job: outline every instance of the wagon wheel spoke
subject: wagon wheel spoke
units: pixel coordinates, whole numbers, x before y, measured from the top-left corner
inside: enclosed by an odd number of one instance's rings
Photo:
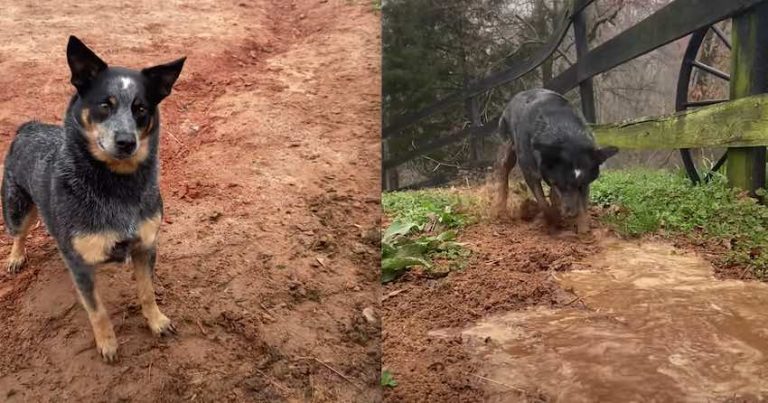
[[[720,158],[712,168],[705,176],[704,181],[707,182],[712,178],[714,172],[717,172],[723,166],[727,159],[727,152],[720,157]]]
[[[713,31],[729,50],[731,50],[732,46],[730,40],[726,37],[724,33],[721,29],[714,25],[712,25],[711,28]]]
[[[705,64],[695,59],[692,63],[693,66],[696,67],[717,77],[730,82],[730,76],[726,73],[719,70],[714,67]]]
[[[709,29],[717,37],[717,41],[722,43],[727,49],[732,50],[732,45],[729,39],[721,29],[713,25],[698,31],[692,35],[684,56],[678,85],[676,107],[678,111],[715,104],[727,101],[729,99],[707,99],[692,101],[689,97],[689,92],[692,77],[691,73],[696,69],[726,81],[730,81],[730,76],[728,72],[724,72],[697,59],[702,44],[706,39]],[[694,161],[694,150],[685,148],[680,150],[682,161],[688,176],[694,184],[711,181],[715,172],[721,169],[727,159],[727,153],[723,154],[709,170],[697,168],[702,165]]]

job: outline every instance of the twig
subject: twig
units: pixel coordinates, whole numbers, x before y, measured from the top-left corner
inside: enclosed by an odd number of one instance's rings
[[[453,167],[459,169],[462,167],[460,166],[455,164],[451,164],[443,161],[439,161],[425,155],[422,157],[428,160],[437,164],[438,164],[436,168],[432,171],[434,172],[437,169],[442,165]]]
[[[382,302],[399,294],[407,290],[408,289],[400,289],[391,292],[382,297]]]
[[[148,383],[151,383],[151,371],[153,362],[152,361],[149,363],[148,370]]]
[[[74,355],[78,355],[95,347],[95,344],[92,343],[76,351]]]
[[[200,320],[201,319],[197,319],[196,322],[196,323],[200,330],[203,335],[207,335],[206,331],[204,329]]]
[[[582,296],[579,296],[564,304],[564,306],[568,306],[572,304],[581,300],[582,300]]]
[[[286,387],[266,374],[262,371],[256,368],[256,372],[269,381],[272,385],[276,387],[285,393],[285,394],[290,395],[290,390]]]
[[[740,279],[744,279],[745,276],[748,271],[751,270],[752,266],[753,265],[747,265],[744,270],[743,270],[741,274]]]
[[[498,263],[504,260],[508,259],[513,256],[513,254],[509,254],[505,256],[504,256],[494,259],[484,262],[485,265],[493,265]]]
[[[479,375],[467,373],[467,375],[473,376],[482,380],[503,386],[511,390],[513,390],[522,393],[526,395],[531,395],[531,393],[521,388],[503,383],[495,380],[484,377]]]
[[[335,369],[326,363],[322,361],[315,357],[297,357],[297,359],[306,360],[312,360],[317,362],[321,364],[330,370],[338,375],[351,384],[358,390],[360,391],[363,389],[358,385],[351,379],[339,371]]]
[[[186,148],[186,145],[175,136],[172,131],[168,130],[166,130],[165,133],[166,133],[177,142],[184,148]]]

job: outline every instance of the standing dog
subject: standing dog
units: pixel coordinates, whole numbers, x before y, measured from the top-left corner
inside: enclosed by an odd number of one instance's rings
[[[498,189],[497,210],[502,213],[506,207],[509,173],[518,160],[525,180],[533,194],[539,209],[544,212],[549,223],[554,223],[561,217],[576,219],[577,232],[588,231],[587,214],[590,183],[599,177],[599,166],[619,150],[615,147],[597,148],[592,134],[582,116],[559,94],[542,88],[520,92],[506,106],[499,123],[499,132],[506,141],[497,161]],[[550,188],[551,205],[546,201],[542,187],[542,179]]]
[[[171,322],[157,307],[152,282],[157,251],[157,236],[162,216],[162,201],[158,186],[159,103],[168,96],[183,67],[185,58],[139,71],[109,66],[72,35],[67,45],[67,58],[71,73],[71,82],[76,90],[68,105],[63,127],[33,122],[22,124],[6,156],[1,192],[6,229],[14,239],[7,270],[15,274],[25,263],[25,238],[39,214],[48,231],[55,239],[62,257],[68,267],[92,326],[98,351],[106,362],[113,362],[117,357],[118,344],[110,319],[96,289],[94,278],[94,268],[102,263],[132,261],[142,311],[153,334],[164,335],[176,331]]]

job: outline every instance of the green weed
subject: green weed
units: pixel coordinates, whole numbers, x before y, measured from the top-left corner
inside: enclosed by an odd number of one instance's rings
[[[397,382],[394,378],[393,374],[387,370],[383,370],[381,374],[380,382],[381,386],[388,387],[392,387],[390,388],[397,386]]]
[[[723,177],[717,176],[709,183],[695,187],[685,177],[664,171],[638,170],[607,171],[592,185],[591,196],[594,203],[613,207],[601,219],[620,233],[630,236],[637,236],[648,233],[660,233],[664,235],[682,235],[694,240],[725,241],[731,248],[726,257],[726,263],[751,266],[758,277],[764,277],[768,272],[768,209],[754,200],[729,187]]]
[[[421,266],[431,271],[440,272],[434,267],[433,259],[447,261],[448,271],[462,268],[469,251],[463,248],[461,244],[456,242],[457,228],[467,224],[470,220],[469,216],[459,211],[463,199],[459,195],[437,190],[430,191],[384,193],[382,200],[385,214],[394,219],[382,234],[381,282],[386,283],[396,279],[411,267]]]

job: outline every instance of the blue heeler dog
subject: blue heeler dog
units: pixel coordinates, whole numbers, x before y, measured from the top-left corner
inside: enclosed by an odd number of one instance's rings
[[[557,224],[561,217],[576,219],[577,232],[584,232],[588,230],[587,214],[590,184],[598,178],[601,164],[619,151],[616,147],[598,148],[593,136],[581,114],[573,108],[565,98],[554,92],[542,89],[535,89],[518,93],[507,105],[499,122],[499,132],[506,142],[501,151],[497,163],[497,211],[503,214],[506,208],[509,173],[518,161],[526,183],[534,195],[538,209],[542,211],[550,224]],[[542,186],[542,180],[550,187],[551,206],[546,200]]]
[[[93,269],[102,263],[132,261],[142,311],[152,332],[160,336],[176,331],[171,322],[157,307],[153,287],[153,277],[157,251],[157,237],[162,217],[162,201],[158,186],[158,165],[157,160],[160,126],[158,105],[169,94],[182,69],[185,59],[136,71],[118,67],[110,67],[75,37],[69,37],[67,58],[71,73],[71,82],[76,90],[68,105],[63,127],[33,121],[21,125],[5,159],[2,187],[3,216],[6,228],[14,240],[8,263],[8,271],[15,274],[25,263],[25,238],[39,215],[48,231],[55,239],[61,255],[69,270],[92,326],[98,351],[107,363],[116,360],[118,343],[110,319],[96,289]]]

